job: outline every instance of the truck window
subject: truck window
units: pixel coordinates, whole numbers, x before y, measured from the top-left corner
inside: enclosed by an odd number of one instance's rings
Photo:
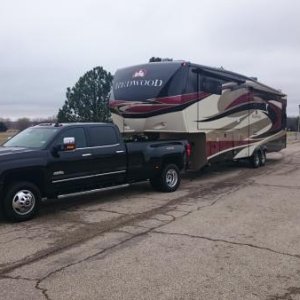
[[[34,128],[28,128],[23,131],[19,133],[4,144],[2,145],[5,147],[17,147],[34,148],[41,149],[47,145],[55,135],[59,129],[55,128],[41,128],[43,127],[36,128],[32,127]]]
[[[94,126],[96,127],[91,127],[89,130],[91,138],[91,146],[98,146],[113,145],[119,143],[119,141],[115,130],[113,127],[105,126]]]
[[[56,143],[56,145],[62,145],[63,143],[63,139],[66,137],[73,137],[75,138],[76,148],[83,148],[87,147],[87,143],[85,133],[83,128],[71,128],[66,130],[59,136],[59,137]]]

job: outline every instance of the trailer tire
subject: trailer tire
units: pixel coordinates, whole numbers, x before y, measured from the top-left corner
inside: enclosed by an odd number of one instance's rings
[[[258,168],[260,166],[260,162],[259,153],[256,149],[250,158],[250,162],[253,168]]]
[[[259,153],[259,158],[260,166],[265,166],[266,162],[266,151],[264,150],[260,150]]]
[[[176,191],[180,184],[181,179],[180,174],[179,168],[174,164],[167,164],[167,166],[166,164],[157,178],[155,178],[151,179],[150,182],[152,186],[155,190],[158,190],[164,192],[172,192]]]
[[[41,195],[40,191],[38,187],[32,183],[23,181],[25,182],[17,182],[10,185],[6,191],[3,201],[3,209],[5,217],[11,221],[20,222],[29,220],[33,218],[36,214],[38,210],[41,200]]]

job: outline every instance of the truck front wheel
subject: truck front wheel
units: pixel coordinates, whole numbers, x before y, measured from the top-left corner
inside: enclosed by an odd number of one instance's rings
[[[9,186],[5,193],[3,201],[3,208],[5,216],[12,221],[25,221],[31,219],[37,212],[41,199],[41,194],[37,186],[29,182],[18,182]]]
[[[174,164],[169,164],[164,167],[162,171],[157,178],[154,178],[150,180],[151,184],[154,189],[159,190],[165,192],[171,192],[176,191],[180,184],[181,176],[180,178],[180,173],[178,167]]]

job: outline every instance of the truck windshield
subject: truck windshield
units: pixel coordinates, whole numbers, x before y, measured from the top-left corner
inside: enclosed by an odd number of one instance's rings
[[[145,101],[160,97],[173,96],[182,94],[185,87],[187,72],[187,68],[180,63],[151,63],[143,65],[121,69],[117,71],[114,77],[113,86],[111,93],[111,100],[136,101]]]
[[[3,144],[4,147],[17,147],[32,148],[41,149],[46,146],[59,129],[57,128],[36,128],[32,127],[34,128],[29,128],[21,132],[10,139],[10,140]]]

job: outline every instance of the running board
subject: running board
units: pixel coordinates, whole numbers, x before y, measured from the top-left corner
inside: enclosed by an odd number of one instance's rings
[[[123,184],[121,185],[113,186],[109,187],[96,189],[80,192],[71,193],[67,194],[58,195],[57,198],[59,199],[63,199],[65,198],[78,196],[83,195],[96,193],[101,191],[105,191],[117,189],[124,188],[129,186],[129,184]]]

